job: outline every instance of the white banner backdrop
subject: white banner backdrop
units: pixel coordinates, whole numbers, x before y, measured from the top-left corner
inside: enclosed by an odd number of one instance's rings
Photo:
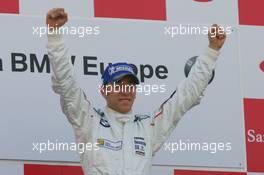
[[[0,28],[1,41],[7,41],[0,48],[2,67],[0,71],[1,86],[0,97],[1,114],[0,133],[1,142],[0,159],[14,159],[60,161],[79,161],[78,154],[72,151],[47,151],[40,153],[33,150],[33,143],[62,142],[74,142],[73,132],[67,120],[60,110],[59,98],[51,89],[50,75],[45,63],[41,66],[46,50],[46,39],[45,35],[41,37],[33,35],[33,27],[44,26],[45,18],[26,18],[9,15],[0,15],[0,22],[9,21],[4,27]],[[151,78],[144,78],[145,84],[164,84],[167,92],[161,93],[154,93],[150,95],[138,94],[134,110],[141,113],[152,111],[158,107],[172,92],[184,77],[184,66],[188,58],[201,54],[208,46],[207,35],[179,35],[172,37],[166,34],[164,27],[179,25],[163,22],[124,20],[113,20],[100,19],[96,20],[76,20],[68,22],[68,26],[91,26],[94,34],[83,37],[68,35],[64,37],[69,49],[69,55],[75,56],[75,71],[77,79],[89,98],[95,107],[103,107],[105,104],[97,89],[100,82],[100,64],[105,66],[110,62],[118,62],[123,61],[134,63],[142,74],[141,68],[147,74],[154,72]],[[200,105],[188,112],[178,125],[167,143],[191,142],[206,143],[213,145],[213,143],[230,143],[232,149],[227,151],[214,150],[213,146],[210,151],[176,151],[172,153],[162,147],[152,163],[162,165],[181,165],[244,168],[245,164],[245,148],[241,90],[239,72],[239,66],[233,66],[239,64],[237,44],[237,34],[235,30],[228,38],[219,59],[214,80],[209,86],[205,96]],[[166,79],[159,79],[157,74],[164,77],[165,73],[155,73],[155,69],[160,70],[158,66],[165,66],[168,71]],[[87,75],[87,72],[98,72],[98,75]],[[42,73],[37,72],[43,68]]]
[[[264,71],[262,70],[260,65],[264,63],[264,56],[263,58],[264,53],[262,44],[256,44],[258,43],[262,43],[264,35],[263,32],[264,27],[248,26],[240,26],[240,35],[239,39],[241,44],[240,45],[240,50],[242,70],[244,97],[249,98],[254,98],[263,99],[264,97],[263,88],[264,90]],[[254,44],[254,47],[252,47],[252,44]]]
[[[23,165],[22,163],[10,162],[12,161],[8,162],[0,161],[0,174],[8,174],[19,175],[23,175],[24,173],[23,174],[24,168],[23,170]]]
[[[218,23],[224,25],[224,24],[233,25],[238,25],[238,2],[236,1],[224,0],[209,0],[205,1],[195,0],[167,0],[166,2],[167,16],[167,20],[170,21],[174,21],[180,23],[207,23],[211,22],[212,23]]]

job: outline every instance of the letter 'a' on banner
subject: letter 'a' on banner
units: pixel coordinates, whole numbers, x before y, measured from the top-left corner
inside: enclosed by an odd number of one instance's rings
[[[117,18],[142,19],[151,20],[166,20],[166,4],[165,0],[94,0],[94,13],[95,17]]]
[[[15,14],[19,14],[19,0],[0,0],[0,13],[8,13]]]
[[[238,0],[239,18],[239,24],[244,25],[251,25],[264,26],[264,12],[263,14],[264,6],[264,1],[262,0]]]

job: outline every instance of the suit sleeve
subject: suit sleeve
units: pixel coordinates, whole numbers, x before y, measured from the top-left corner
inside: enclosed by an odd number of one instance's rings
[[[54,92],[60,95],[61,108],[63,112],[67,117],[68,121],[70,122],[73,127],[75,134],[77,143],[85,143],[89,142],[89,138],[91,138],[89,135],[91,131],[92,119],[90,114],[91,112],[91,104],[87,99],[85,94],[78,84],[74,78],[73,73],[73,66],[70,61],[70,59],[67,54],[67,50],[64,42],[61,35],[57,34],[48,35],[48,42],[47,46],[49,59],[52,70],[51,80],[52,82],[52,87]]]
[[[204,54],[200,55],[191,70],[188,77],[182,81],[176,89],[166,101],[162,104],[158,110],[154,112],[154,114],[151,125],[153,130],[152,146],[153,150],[153,154],[161,148],[161,147],[168,138],[170,134],[176,126],[179,121],[184,114],[194,106],[199,104],[201,99],[205,95],[203,93],[207,86],[211,78],[212,72],[215,67],[217,58],[219,54],[219,52],[212,49],[208,48]]]

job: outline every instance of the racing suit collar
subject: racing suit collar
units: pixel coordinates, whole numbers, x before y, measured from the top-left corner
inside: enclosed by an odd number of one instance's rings
[[[112,121],[116,121],[123,124],[129,122],[133,121],[134,120],[132,111],[127,112],[129,113],[123,114],[118,112],[112,109],[107,106],[105,108],[106,113],[107,111],[108,116]]]

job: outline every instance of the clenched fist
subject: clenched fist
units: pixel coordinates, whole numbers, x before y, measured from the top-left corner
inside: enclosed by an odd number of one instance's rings
[[[217,51],[221,49],[226,39],[226,34],[223,28],[218,26],[217,24],[213,24],[211,28],[209,32],[208,31],[209,47]]]
[[[46,23],[48,26],[49,27],[58,28],[62,26],[66,23],[68,19],[68,15],[67,14],[64,10],[64,8],[54,8],[50,10],[49,11],[46,16]]]

